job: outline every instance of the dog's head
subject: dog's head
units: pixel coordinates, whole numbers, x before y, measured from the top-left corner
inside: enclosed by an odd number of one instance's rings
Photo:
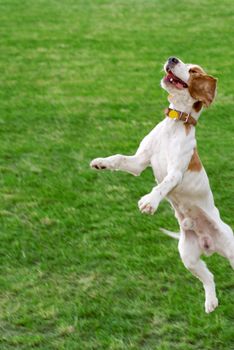
[[[207,107],[211,104],[215,97],[216,91],[217,79],[213,77],[206,74],[206,73],[200,66],[192,64],[185,64],[179,59],[175,57],[170,57],[165,64],[164,68],[166,75],[161,82],[161,86],[173,96],[192,98],[195,102],[199,102],[206,107]]]

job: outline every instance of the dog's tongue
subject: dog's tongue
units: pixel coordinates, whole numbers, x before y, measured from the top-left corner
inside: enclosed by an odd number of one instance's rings
[[[178,89],[183,89],[184,87],[182,83],[178,82],[175,83],[177,84],[175,84]]]

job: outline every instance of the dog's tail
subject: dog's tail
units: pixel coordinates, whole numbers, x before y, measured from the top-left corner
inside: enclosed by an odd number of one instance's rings
[[[160,228],[161,231],[165,234],[175,239],[179,240],[180,234],[181,233],[177,233],[169,231],[163,228]]]

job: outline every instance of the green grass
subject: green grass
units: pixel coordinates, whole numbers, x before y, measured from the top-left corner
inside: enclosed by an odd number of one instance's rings
[[[130,0],[46,0],[0,0],[1,33],[0,38],[0,145],[0,210],[1,232],[0,259],[0,349],[117,350],[234,350],[234,275],[227,261],[217,255],[206,259],[216,278],[220,307],[212,314],[206,315],[203,308],[204,298],[202,286],[183,266],[179,258],[175,241],[159,233],[159,227],[178,229],[169,205],[164,201],[153,218],[142,216],[137,209],[137,200],[152,189],[154,181],[150,168],[137,178],[124,173],[98,173],[88,169],[91,158],[119,153],[132,154],[140,141],[163,117],[163,110],[167,105],[166,93],[158,87],[162,74],[162,65],[168,56],[175,55],[188,62],[198,63],[219,79],[218,95],[215,104],[201,116],[197,130],[200,155],[208,173],[217,204],[225,221],[233,226],[233,134],[234,130],[233,107],[233,3],[229,0],[176,1]]]

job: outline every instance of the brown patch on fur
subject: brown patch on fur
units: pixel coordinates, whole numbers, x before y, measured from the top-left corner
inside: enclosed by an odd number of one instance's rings
[[[188,135],[191,130],[191,124],[184,124],[185,130],[186,135]]]
[[[191,68],[190,67],[189,73],[192,74],[197,73],[206,74],[204,70],[199,66],[195,66]]]
[[[197,113],[201,110],[202,106],[202,102],[201,101],[197,101],[193,104],[193,108]]]
[[[190,75],[190,78],[188,84],[188,88],[191,96],[199,102],[203,104],[207,107],[211,104],[214,99],[216,90],[217,80],[217,79],[211,76],[208,76],[200,67],[194,66],[196,67],[192,67],[189,71]],[[198,104],[197,107],[198,109]]]
[[[193,155],[190,161],[188,168],[188,170],[192,171],[196,171],[197,172],[201,171],[202,167],[202,163],[201,162],[196,148],[195,147]]]

